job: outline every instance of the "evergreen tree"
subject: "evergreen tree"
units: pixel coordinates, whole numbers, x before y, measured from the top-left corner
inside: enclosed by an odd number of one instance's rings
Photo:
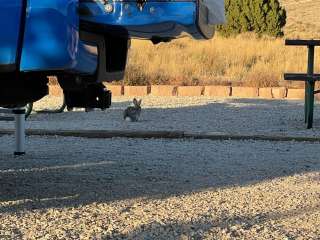
[[[283,36],[283,28],[286,23],[286,13],[285,9],[281,7],[278,0],[226,0],[225,3],[226,7],[227,19],[227,24],[225,25],[218,26],[218,30],[225,36],[235,35],[244,32],[254,32],[260,35],[265,34],[272,36],[277,37]]]

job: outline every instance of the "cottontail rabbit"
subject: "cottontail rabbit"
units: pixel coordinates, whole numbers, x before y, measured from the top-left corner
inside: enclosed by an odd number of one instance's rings
[[[133,102],[134,106],[131,106],[126,109],[123,114],[124,120],[129,121],[135,122],[138,121],[141,113],[141,105],[142,99],[139,100],[139,101],[135,98],[134,97]]]

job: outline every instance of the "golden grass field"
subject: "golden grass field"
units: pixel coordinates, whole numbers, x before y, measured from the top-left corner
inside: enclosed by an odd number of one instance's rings
[[[284,47],[284,38],[320,38],[320,2],[312,0],[281,0],[282,4],[286,8],[288,17],[285,29],[285,37],[281,39],[267,38],[259,38],[252,34],[246,34],[231,38],[224,38],[217,35],[213,40],[207,41],[197,41],[187,38],[176,40],[169,43],[154,45],[148,41],[142,41],[134,40],[130,52],[128,69],[124,83],[129,84],[137,85],[144,84],[174,84],[191,85],[204,84],[243,85],[263,87],[270,86],[281,86],[290,84],[282,80],[283,73],[287,71],[293,72],[302,71],[306,71],[306,48]],[[317,52],[317,71],[320,71],[320,47]]]

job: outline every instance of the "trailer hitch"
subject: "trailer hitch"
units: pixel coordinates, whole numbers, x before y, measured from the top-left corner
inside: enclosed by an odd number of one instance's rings
[[[136,0],[137,6],[140,11],[142,11],[144,6],[145,6],[145,5],[147,1],[148,0]]]

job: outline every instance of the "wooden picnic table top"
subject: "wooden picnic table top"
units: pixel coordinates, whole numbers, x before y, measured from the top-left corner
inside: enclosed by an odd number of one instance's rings
[[[311,75],[300,73],[288,73],[284,74],[284,76],[285,81],[286,80],[297,81],[310,81],[308,80],[320,81],[320,74],[314,74],[310,76]]]
[[[301,40],[297,39],[299,40],[293,39],[286,39],[285,41],[285,45],[298,46],[320,46],[320,40],[314,40],[316,39],[308,40]]]

